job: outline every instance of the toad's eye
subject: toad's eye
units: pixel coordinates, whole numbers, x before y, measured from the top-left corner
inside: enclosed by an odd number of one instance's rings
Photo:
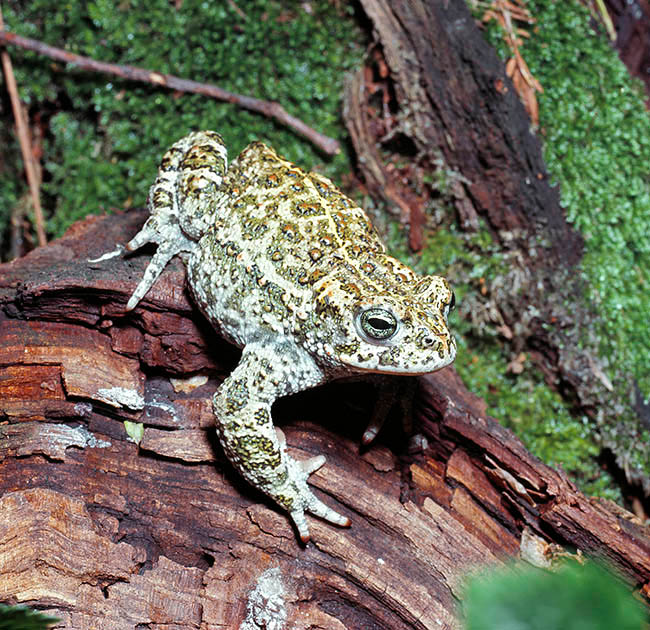
[[[362,333],[371,340],[386,340],[393,336],[397,330],[398,324],[396,317],[389,311],[383,308],[376,307],[372,307],[360,313],[358,317],[358,323]]]

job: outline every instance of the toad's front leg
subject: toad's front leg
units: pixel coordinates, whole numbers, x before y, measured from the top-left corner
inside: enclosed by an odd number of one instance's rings
[[[303,543],[311,539],[304,512],[309,512],[337,525],[350,526],[349,519],[335,512],[316,497],[307,484],[308,476],[326,462],[323,455],[300,461],[296,460],[287,453],[284,437],[272,426],[271,407],[277,397],[303,390],[319,383],[323,375],[308,357],[295,356],[298,352],[291,348],[271,348],[261,345],[248,345],[244,350],[239,365],[217,390],[213,402],[220,441],[229,460],[249,483],[265,493],[290,514]]]

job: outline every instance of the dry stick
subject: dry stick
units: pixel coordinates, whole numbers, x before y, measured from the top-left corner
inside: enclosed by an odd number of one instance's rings
[[[145,82],[185,92],[199,93],[215,99],[232,103],[244,108],[274,118],[282,124],[292,128],[327,154],[334,155],[340,151],[339,144],[336,140],[319,133],[298,119],[287,113],[279,103],[262,100],[229,92],[216,86],[197,82],[132,66],[126,66],[97,61],[93,59],[74,54],[33,39],[25,38],[10,32],[0,30],[0,44],[12,44],[67,63],[72,63],[83,69],[111,74],[130,80]]]
[[[38,180],[35,167],[28,127],[25,120],[12,67],[10,56],[6,50],[2,49],[0,55],[4,74],[12,106],[29,188],[34,209],[35,225],[39,245],[44,246],[47,241],[44,226],[44,219],[40,202],[40,196]],[[4,26],[0,8],[0,34]]]
[[[231,8],[243,19],[247,19],[247,16],[244,11],[240,8],[238,6],[234,1],[235,0],[228,0],[228,3]]]

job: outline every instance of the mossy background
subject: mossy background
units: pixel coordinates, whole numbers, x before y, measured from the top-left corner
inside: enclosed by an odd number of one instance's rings
[[[630,397],[636,383],[646,404],[650,396],[650,118],[644,104],[646,94],[640,81],[632,78],[603,33],[599,34],[592,28],[594,23],[586,7],[581,2],[552,2],[548,0],[528,0],[527,7],[537,21],[521,51],[532,73],[542,84],[544,92],[539,95],[540,135],[548,168],[560,188],[561,198],[569,220],[585,239],[585,251],[581,266],[586,288],[585,300],[595,307],[598,315],[590,329],[582,332],[581,343],[596,354],[615,390],[607,398],[621,402],[612,406],[617,411],[604,419],[608,436],[624,435],[638,445],[621,443],[620,448],[629,455],[629,463],[649,476],[650,464],[638,444],[649,444],[650,432],[637,424],[630,411]],[[558,424],[570,429],[568,435],[588,434],[588,424],[581,417],[568,424],[552,413],[538,426],[538,419],[527,418],[520,428],[527,442],[535,449],[536,437],[530,438],[530,432],[555,431]],[[509,56],[497,27],[491,26],[487,35],[504,60]],[[582,454],[593,451],[593,446],[583,442]],[[570,449],[559,440],[556,447],[559,452]],[[579,447],[580,441],[573,439],[574,446]]]
[[[603,419],[611,435],[633,435],[638,444],[622,444],[630,463],[650,476],[650,464],[636,446],[650,441],[650,432],[641,428],[629,410],[632,384],[635,380],[646,403],[650,396],[650,116],[644,106],[645,95],[642,84],[632,78],[605,36],[595,32],[589,11],[578,1],[528,0],[527,6],[537,22],[520,50],[533,74],[545,89],[539,96],[540,134],[549,171],[558,185],[568,219],[585,238],[585,255],[580,268],[587,288],[583,299],[597,311],[591,329],[584,331],[580,342],[597,356],[614,387],[609,399],[618,399],[617,412]],[[522,356],[520,374],[512,371],[513,356],[509,345],[477,310],[490,308],[489,299],[482,299],[506,272],[507,262],[485,229],[471,237],[458,231],[448,220],[430,237],[422,257],[410,256],[403,246],[403,236],[394,231],[390,243],[394,251],[424,273],[437,272],[446,274],[455,286],[460,308],[449,320],[460,344],[456,367],[469,389],[486,400],[489,413],[514,430],[532,452],[551,465],[561,465],[585,492],[621,501],[621,492],[599,460],[602,446],[592,421],[571,411],[570,405],[544,383],[540,373]],[[486,29],[486,35],[505,61],[511,55],[495,22]],[[480,18],[490,2],[472,2],[476,17]],[[635,423],[632,429],[618,431],[622,422]],[[445,178],[437,178],[444,199]],[[430,214],[441,216],[440,209],[433,207]]]
[[[604,35],[599,36],[591,29],[589,12],[580,2],[550,2],[546,0],[527,0],[528,8],[537,21],[533,36],[526,40],[522,50],[531,71],[544,87],[544,93],[539,95],[541,136],[544,143],[546,162],[560,189],[568,219],[584,236],[586,244],[582,268],[589,282],[588,297],[600,308],[604,328],[599,331],[601,355],[612,372],[621,367],[636,378],[646,398],[650,395],[650,117],[644,105],[646,95],[641,81],[633,80]],[[490,39],[504,58],[509,55],[496,28],[490,28]]]
[[[341,140],[345,137],[339,106],[345,72],[360,65],[366,39],[346,3],[333,4],[324,0],[310,3],[251,0],[237,4],[247,17],[242,17],[230,3],[184,0],[178,9],[166,0],[130,0],[56,3],[49,0],[3,2],[6,29],[67,50],[107,62],[133,65],[217,85],[233,92],[281,102],[287,111],[321,132]],[[48,219],[47,229],[50,236],[58,236],[73,222],[90,213],[143,205],[162,154],[172,143],[193,129],[216,129],[222,134],[233,157],[252,140],[259,139],[270,143],[283,155],[309,169],[315,168],[335,179],[352,168],[345,150],[333,159],[322,156],[314,147],[289,130],[260,115],[198,95],[183,94],[80,70],[17,48],[10,49],[21,97],[32,113],[48,120],[42,163],[44,167],[43,202]],[[9,101],[3,88],[1,144],[7,148],[0,159],[0,233],[5,235],[9,213],[23,189],[19,148],[13,137]]]
[[[333,159],[323,157],[306,141],[265,117],[198,95],[181,94],[76,69],[16,48],[10,49],[22,99],[45,130],[43,199],[50,236],[59,236],[72,222],[88,214],[143,205],[163,151],[191,129],[212,128],[222,133],[233,157],[253,139],[262,139],[305,168],[319,170],[339,183],[351,169],[340,105],[344,75],[361,64],[366,38],[347,3],[251,0],[236,3],[246,14],[243,18],[231,4],[184,0],[178,9],[166,0],[71,3],[9,1],[2,4],[7,29],[80,54],[114,63],[135,65],[221,86],[231,91],[279,102],[290,112],[318,130],[341,141],[344,151]],[[558,181],[569,218],[587,239],[583,267],[590,299],[600,308],[602,327],[595,332],[608,376],[621,391],[635,377],[646,397],[650,394],[650,293],[648,285],[650,274],[650,120],[643,106],[643,95],[605,39],[592,31],[587,10],[577,1],[528,0],[538,27],[521,52],[546,91],[539,97],[541,132],[550,171]],[[429,209],[442,218],[443,227],[431,233],[426,252],[416,257],[405,251],[403,233],[392,229],[393,249],[422,271],[446,273],[455,284],[460,308],[450,318],[461,349],[455,365],[469,388],[488,402],[488,412],[515,429],[533,452],[549,463],[563,465],[587,492],[621,498],[596,458],[600,450],[587,419],[573,416],[561,397],[547,387],[531,364],[523,360],[521,374],[512,373],[510,350],[494,328],[478,323],[469,305],[480,304],[481,291],[503,273],[507,263],[485,229],[470,237],[453,226],[451,205]],[[10,210],[25,192],[19,149],[13,136],[11,112],[5,90],[1,90],[0,231],[0,259],[6,247],[7,225]],[[430,184],[444,193],[448,178],[457,176],[441,169],[430,177]],[[504,57],[508,57],[497,28],[487,34]]]

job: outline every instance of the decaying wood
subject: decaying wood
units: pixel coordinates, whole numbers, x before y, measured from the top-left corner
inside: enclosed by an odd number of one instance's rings
[[[538,139],[531,131],[531,123],[493,49],[484,40],[463,0],[434,3],[402,1],[362,0],[363,8],[372,22],[375,36],[385,58],[399,111],[384,132],[390,139],[398,134],[409,139],[417,149],[417,161],[433,167],[441,155],[445,166],[462,174],[462,195],[471,203],[471,213],[483,216],[496,233],[510,239],[542,234],[546,237],[548,249],[543,253],[569,265],[578,261],[582,249],[580,236],[568,226],[560,204],[558,190],[551,186]],[[376,152],[377,136],[377,117],[369,118],[368,113],[375,113],[357,76],[346,95],[347,115],[346,119],[364,176],[373,191],[380,195],[385,185],[385,167]]]
[[[217,386],[237,361],[237,351],[219,339],[188,301],[181,264],[173,262],[134,313],[123,309],[148,260],[147,253],[88,263],[134,234],[145,219],[143,210],[110,217],[93,217],[73,226],[66,236],[0,269],[0,601],[25,603],[49,611],[62,619],[61,628],[119,630],[137,628],[238,628],[247,613],[247,599],[272,568],[288,618],[286,628],[365,628],[420,629],[458,628],[457,605],[465,575],[482,566],[497,565],[518,554],[522,540],[555,543],[608,558],[638,589],[650,583],[650,539],[643,527],[579,493],[565,477],[532,457],[512,434],[485,415],[483,403],[464,389],[452,368],[422,380],[415,424],[429,444],[408,456],[398,429],[389,426],[376,444],[360,453],[359,440],[370,412],[372,393],[360,384],[333,384],[280,401],[273,412],[296,456],[325,453],[328,464],[311,478],[324,500],[353,519],[352,528],[343,530],[311,518],[312,544],[300,547],[285,515],[248,487],[229,466],[213,433],[210,400]],[[128,439],[123,421],[144,422],[144,436],[139,446]]]
[[[605,0],[604,4],[607,8],[615,30],[615,44],[621,59],[625,64],[631,74],[644,82],[647,94],[646,107],[650,108],[650,74],[648,70],[650,63],[650,1],[642,0],[632,3],[622,0]]]
[[[196,93],[221,101],[225,101],[274,119],[282,125],[289,127],[329,155],[336,155],[340,150],[338,141],[318,132],[287,112],[279,103],[267,101],[248,96],[233,93],[212,84],[207,84],[133,66],[107,63],[72,53],[37,40],[26,38],[0,28],[0,44],[11,44],[90,71],[109,74],[133,81],[143,82],[183,92]]]

